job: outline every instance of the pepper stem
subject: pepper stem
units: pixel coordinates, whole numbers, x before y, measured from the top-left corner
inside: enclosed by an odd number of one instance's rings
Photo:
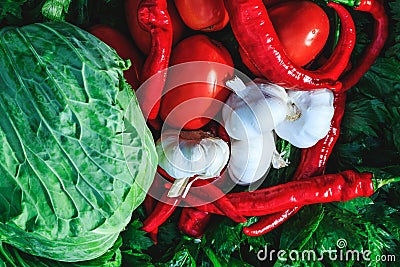
[[[386,185],[391,183],[395,183],[400,182],[400,177],[392,177],[394,178],[384,179],[374,179],[374,187],[375,191],[380,188]]]
[[[357,6],[359,5],[361,1],[359,0],[334,0],[332,1],[339,4],[343,4],[351,7]]]

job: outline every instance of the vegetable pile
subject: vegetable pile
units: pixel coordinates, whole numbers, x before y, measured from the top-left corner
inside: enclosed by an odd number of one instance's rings
[[[398,128],[400,116],[398,39],[400,18],[399,2],[337,0],[329,3],[317,0],[260,1],[203,0],[198,2],[179,0],[27,1],[6,1],[0,6],[1,32],[0,44],[2,79],[1,106],[6,119],[0,125],[3,147],[0,216],[0,261],[11,266],[227,266],[264,266],[267,259],[269,265],[346,266],[385,265],[384,256],[395,266],[400,242],[398,187],[400,150]],[[321,261],[272,255],[262,259],[260,253],[272,250],[321,251],[335,247],[344,250],[371,251],[370,260],[326,258]]]

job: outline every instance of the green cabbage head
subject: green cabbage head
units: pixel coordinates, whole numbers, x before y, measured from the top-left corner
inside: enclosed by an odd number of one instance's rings
[[[153,179],[157,162],[154,144],[132,89],[125,83],[122,72],[130,65],[121,59],[115,51],[93,36],[83,30],[68,23],[52,22],[40,24],[34,24],[18,28],[12,27],[3,28],[0,33],[0,240],[28,253],[61,261],[73,262],[93,259],[105,253],[114,243],[131,218],[132,213],[143,200]]]

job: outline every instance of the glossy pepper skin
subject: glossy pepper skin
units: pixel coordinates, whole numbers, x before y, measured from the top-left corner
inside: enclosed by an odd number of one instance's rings
[[[161,199],[156,205],[153,211],[152,212],[146,219],[143,223],[141,230],[146,231],[146,232],[156,234],[159,226],[163,224],[172,214],[175,210],[176,208],[179,204],[181,200],[180,198],[169,198],[167,195],[168,192],[165,192]]]
[[[340,125],[345,111],[346,93],[334,94],[334,115],[331,121],[331,125],[327,135],[316,143],[313,147],[307,148],[302,150],[301,159],[293,178],[293,180],[299,180],[306,179],[313,176],[322,175],[325,171],[326,165],[340,134]],[[244,233],[251,236],[257,236],[262,235],[274,229],[283,223],[297,212],[301,207],[292,207],[292,208],[273,214],[261,217],[259,221],[247,227],[243,228]]]
[[[285,53],[270,19],[266,8],[261,0],[225,0],[225,6],[228,12],[230,19],[230,23],[234,34],[243,52],[264,77],[270,81],[281,85],[287,88],[295,88],[298,90],[308,90],[324,88],[328,88],[336,91],[340,91],[342,85],[337,80],[346,68],[355,42],[355,31],[354,24],[348,11],[339,4],[332,3],[328,4],[337,11],[340,16],[347,19],[342,20],[342,33],[346,38],[346,45],[335,47],[336,52],[343,55],[340,57],[336,57],[330,68],[326,71],[314,71],[306,70],[294,64],[290,60]]]
[[[140,26],[151,34],[151,46],[150,51],[143,66],[141,80],[142,86],[137,92],[137,96],[140,106],[145,117],[148,121],[155,120],[158,115],[163,88],[165,83],[166,77],[172,45],[173,30],[170,17],[167,8],[167,0],[142,0],[138,9],[138,19]],[[155,74],[159,74],[149,80],[147,80]]]
[[[200,238],[204,233],[206,227],[209,222],[211,217],[211,213],[201,211],[194,208],[191,208],[187,207],[183,209],[182,210],[182,211],[180,219],[178,224],[178,228],[184,233],[189,236],[197,238]]]
[[[389,22],[382,0],[362,0],[355,10],[366,12],[370,14],[374,20],[374,27],[372,39],[371,43],[366,47],[363,54],[360,58],[356,66],[347,73],[342,80],[343,90],[347,90],[354,86],[369,69],[376,60],[385,44],[388,37],[388,26]]]
[[[246,222],[246,218],[237,213],[237,211],[231,202],[223,192],[216,186],[206,180],[198,180],[192,185],[195,187],[190,194],[194,195],[203,202],[208,202],[207,199],[213,200],[213,199],[217,198],[213,203],[218,209],[222,211],[224,215],[236,222],[241,223]]]
[[[313,177],[299,181],[293,181],[275,186],[250,192],[243,192],[228,194],[227,197],[232,203],[240,215],[245,216],[258,216],[275,213],[281,211],[294,207],[319,203],[325,203],[338,201],[343,202],[359,197],[370,197],[374,192],[374,184],[373,175],[368,172],[360,173],[350,170],[335,174],[329,174]],[[217,214],[225,214],[217,207],[212,203],[199,206],[196,208],[202,211]]]

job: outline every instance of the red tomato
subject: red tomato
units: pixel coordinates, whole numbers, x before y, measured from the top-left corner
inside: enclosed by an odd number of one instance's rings
[[[268,13],[281,42],[285,52],[290,59],[298,66],[303,66],[312,61],[322,50],[328,38],[330,29],[329,20],[325,12],[315,3],[308,1],[303,1],[291,0],[291,1],[280,3],[268,9]]]
[[[326,42],[329,35],[329,20],[325,12],[316,4],[312,2],[306,1],[289,0],[289,1],[280,3],[268,8],[268,13],[271,20],[278,35],[285,52],[289,59],[295,64],[299,66],[304,66],[312,61],[322,50]],[[260,77],[262,75],[243,52],[240,48],[239,52],[243,62],[253,74]]]
[[[175,4],[178,11],[184,23],[190,28],[194,30],[199,30],[207,32],[218,31],[222,29],[226,26],[229,21],[229,17],[224,5],[223,0],[175,0]]]
[[[187,38],[180,42],[172,51],[170,61],[171,66],[186,62],[201,61],[214,62],[224,64],[225,68],[221,68],[220,65],[210,64],[206,66],[202,65],[192,64],[188,67],[179,67],[179,77],[185,77],[189,82],[171,89],[163,95],[161,102],[160,115],[164,122],[173,127],[191,130],[198,129],[207,124],[219,111],[229,95],[230,90],[221,85],[233,77],[233,61],[227,49],[217,42],[204,35],[196,35]],[[173,87],[172,83],[175,78],[169,71],[165,88]],[[226,66],[230,66],[229,70]]]
[[[133,45],[129,39],[117,30],[109,26],[105,25],[96,25],[89,29],[89,32],[107,44],[114,49],[122,59],[129,59],[132,65],[129,69],[124,71],[124,76],[127,81],[135,90],[139,87],[140,75],[143,63],[143,59],[141,54],[137,48]]]
[[[140,50],[146,55],[148,54],[151,46],[151,38],[150,33],[144,30],[140,27],[137,19],[137,15],[138,7],[141,1],[142,0],[127,0],[125,3],[126,15],[127,21],[131,35],[134,41]],[[173,29],[173,45],[180,41],[184,34],[185,28],[184,24],[181,19],[172,0],[168,0],[167,4],[168,11],[170,16]]]

